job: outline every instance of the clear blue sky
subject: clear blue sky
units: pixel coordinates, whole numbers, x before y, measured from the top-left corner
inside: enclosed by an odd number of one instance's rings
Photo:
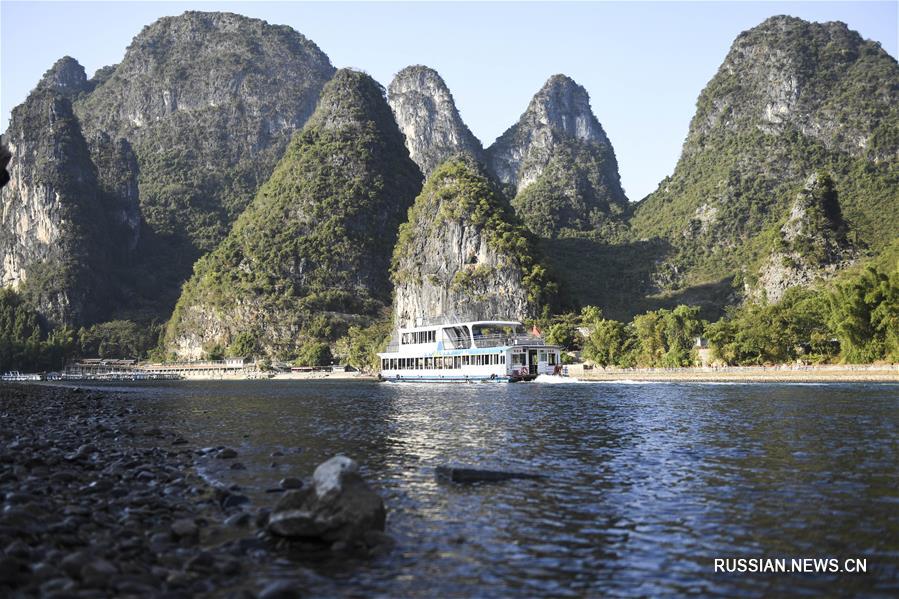
[[[897,57],[897,2],[689,2],[473,3],[127,2],[14,2],[0,1],[0,93],[0,129],[6,129],[11,108],[22,102],[46,69],[62,55],[72,55],[84,65],[89,75],[102,66],[119,62],[134,35],[155,19],[189,10],[226,10],[291,26],[318,44],[336,66],[362,68],[386,86],[396,72],[406,65],[420,63],[436,68],[448,83],[465,121],[486,147],[517,119],[536,90],[554,73],[567,73],[588,90],[594,110],[615,147],[626,192],[633,201],[643,197],[674,169],[699,92],[715,73],[736,35],[775,14],[788,14],[815,21],[841,20]]]

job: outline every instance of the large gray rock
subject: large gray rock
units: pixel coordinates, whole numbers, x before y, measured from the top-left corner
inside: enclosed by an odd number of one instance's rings
[[[369,530],[384,531],[386,512],[383,501],[359,475],[357,462],[343,456],[336,456],[318,466],[313,475],[313,484],[307,488],[287,493],[276,506],[269,519],[268,531],[274,535],[291,538],[319,540],[330,543],[341,541],[347,542],[364,539]]]

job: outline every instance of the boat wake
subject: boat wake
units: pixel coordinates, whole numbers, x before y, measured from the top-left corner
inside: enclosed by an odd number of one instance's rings
[[[566,377],[555,375],[540,374],[532,381],[536,383],[553,384],[570,384],[581,383],[582,381],[573,377]]]

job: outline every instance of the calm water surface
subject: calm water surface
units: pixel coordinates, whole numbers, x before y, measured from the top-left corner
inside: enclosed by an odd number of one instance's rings
[[[200,466],[211,479],[246,486],[256,505],[271,505],[278,497],[263,492],[286,475],[308,476],[318,463],[339,452],[355,458],[388,505],[388,531],[399,543],[389,556],[363,562],[318,565],[311,591],[319,597],[350,593],[362,596],[590,596],[651,597],[693,594],[727,596],[898,596],[899,585],[899,386],[879,384],[800,385],[736,384],[595,384],[427,385],[304,381],[300,382],[182,383],[133,389],[159,410],[160,423],[172,424],[198,444],[235,446],[248,470],[232,471],[218,460],[201,461]],[[867,558],[867,574],[715,574],[715,557]],[[434,479],[434,467],[447,462],[544,472],[548,480],[476,485],[447,484]],[[272,565],[287,574],[295,564]],[[277,449],[286,456],[269,457]]]

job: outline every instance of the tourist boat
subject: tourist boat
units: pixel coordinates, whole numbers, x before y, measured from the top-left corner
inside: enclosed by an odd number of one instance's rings
[[[515,321],[474,321],[398,329],[385,352],[379,353],[381,368],[380,376],[382,380],[408,382],[473,382],[486,381],[505,382],[530,381],[541,375],[562,375],[560,347],[545,344],[540,336],[528,333],[522,323]]]

